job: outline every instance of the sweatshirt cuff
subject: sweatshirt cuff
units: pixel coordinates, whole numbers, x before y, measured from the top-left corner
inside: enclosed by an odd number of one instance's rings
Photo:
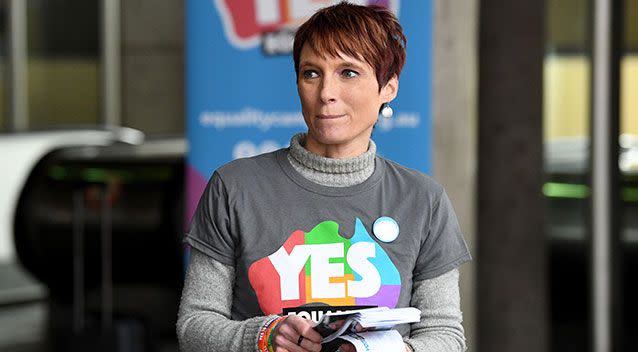
[[[258,352],[258,343],[259,333],[262,327],[274,316],[270,315],[271,316],[262,316],[247,320],[246,322],[245,329],[244,338],[242,344],[242,351],[254,351]]]

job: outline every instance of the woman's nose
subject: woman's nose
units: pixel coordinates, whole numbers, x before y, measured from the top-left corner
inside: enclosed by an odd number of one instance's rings
[[[332,79],[328,77],[324,77],[321,82],[320,93],[320,98],[323,103],[330,103],[336,101],[337,97],[338,89],[338,84]]]

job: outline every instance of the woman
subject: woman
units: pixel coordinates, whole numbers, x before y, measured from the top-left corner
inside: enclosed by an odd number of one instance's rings
[[[312,329],[313,322],[304,318],[317,318],[326,311],[366,306],[417,307],[422,311],[421,322],[397,328],[404,338],[405,351],[464,351],[465,343],[460,311],[457,267],[470,258],[451,205],[442,187],[426,176],[375,155],[376,148],[370,134],[380,113],[392,115],[387,105],[397,96],[399,75],[405,60],[405,38],[396,16],[381,8],[340,3],[320,10],[298,29],[293,52],[299,96],[308,133],[294,135],[289,148],[251,158],[237,160],[223,166],[214,173],[201,199],[185,240],[192,248],[177,327],[181,351],[321,351],[320,335]],[[353,345],[342,345],[341,351],[353,350]]]

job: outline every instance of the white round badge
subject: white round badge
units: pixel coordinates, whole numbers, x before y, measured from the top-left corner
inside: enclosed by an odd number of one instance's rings
[[[380,241],[388,243],[394,241],[398,237],[399,233],[399,226],[397,222],[393,219],[389,217],[380,217],[373,223],[373,227],[372,229],[374,234]]]

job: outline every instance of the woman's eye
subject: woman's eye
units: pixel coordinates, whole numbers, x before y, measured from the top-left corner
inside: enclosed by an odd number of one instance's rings
[[[303,72],[303,78],[305,79],[309,79],[318,77],[318,73],[312,70],[307,70]]]
[[[346,69],[342,71],[342,76],[346,77],[347,78],[353,78],[358,76],[358,72],[348,69]]]

